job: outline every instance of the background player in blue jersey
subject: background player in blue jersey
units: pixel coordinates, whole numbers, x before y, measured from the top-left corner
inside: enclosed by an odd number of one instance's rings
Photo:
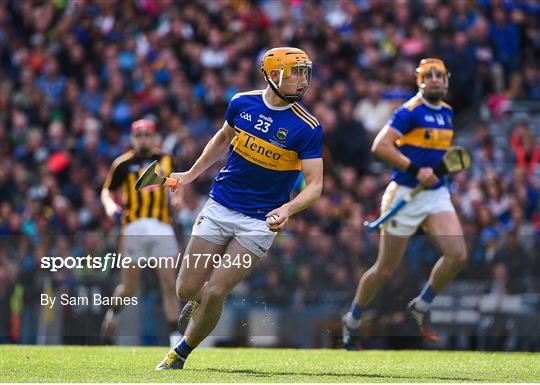
[[[215,178],[209,199],[196,220],[177,280],[177,294],[180,299],[189,301],[182,311],[179,321],[179,330],[184,336],[181,342],[169,352],[155,370],[181,369],[190,352],[214,329],[221,315],[224,300],[232,290],[253,268],[259,259],[264,256],[271,245],[276,233],[285,227],[290,216],[306,208],[320,196],[323,180],[322,143],[322,130],[317,119],[298,103],[306,93],[310,84],[312,64],[305,52],[297,48],[283,47],[269,50],[262,58],[262,71],[268,84],[267,89],[236,94],[229,104],[224,125],[209,142],[196,162],[187,172],[170,174],[182,186],[190,183],[228,151],[227,163]],[[301,169],[307,186],[291,201],[290,195]]]
[[[383,196],[381,204],[381,212],[385,212],[420,182],[428,187],[419,194],[382,228],[377,262],[361,277],[351,309],[343,318],[343,344],[345,348],[354,349],[353,334],[360,326],[362,314],[377,292],[397,268],[404,254],[409,239],[421,224],[433,238],[444,253],[434,267],[427,283],[418,296],[408,304],[407,311],[418,324],[423,335],[430,341],[438,338],[426,324],[426,315],[434,298],[455,276],[466,262],[466,250],[462,229],[444,181],[436,176],[433,169],[440,161],[453,141],[452,108],[441,100],[448,90],[448,74],[445,64],[439,59],[428,58],[420,61],[417,71],[418,94],[395,111],[387,124],[373,141],[372,152],[394,167],[392,179]]]

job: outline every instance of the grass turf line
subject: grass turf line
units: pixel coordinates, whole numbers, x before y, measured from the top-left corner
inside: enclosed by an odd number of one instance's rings
[[[350,352],[338,350],[253,349],[197,349],[189,357],[184,370],[157,372],[153,369],[161,360],[167,351],[166,347],[105,347],[67,346],[34,346],[0,345],[0,382],[540,382],[540,353],[449,352],[445,351],[384,351],[368,350],[360,352]]]

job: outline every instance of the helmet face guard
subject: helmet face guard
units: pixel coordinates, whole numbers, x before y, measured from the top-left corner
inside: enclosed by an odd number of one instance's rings
[[[282,99],[289,103],[293,103],[301,100],[307,92],[311,83],[312,75],[312,64],[305,52],[296,48],[287,47],[273,49],[265,53],[262,62],[261,69],[267,82],[273,91]],[[299,88],[300,76],[304,70],[303,74],[307,80],[307,84],[300,93],[286,94],[280,90],[284,82],[284,79],[288,79],[292,74],[298,74],[298,82],[295,88],[297,91]],[[279,71],[278,81],[276,83],[272,78],[270,72],[274,70]]]
[[[433,58],[427,58],[421,60],[416,70],[417,77],[416,81],[418,86],[422,91],[426,86],[425,80],[426,76],[431,77],[437,77],[442,76],[444,81],[444,91],[442,97],[446,93],[448,89],[450,73],[448,72],[446,67],[443,61],[439,59]]]

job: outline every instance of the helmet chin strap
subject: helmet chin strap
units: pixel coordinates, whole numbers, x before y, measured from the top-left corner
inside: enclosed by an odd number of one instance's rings
[[[284,73],[283,69],[280,69],[279,82],[276,86],[276,84],[272,79],[271,77],[266,74],[267,73],[263,71],[265,78],[270,86],[270,87],[274,92],[277,96],[288,103],[293,103],[299,101],[300,98],[296,95],[282,95],[279,90],[279,87],[281,87],[283,80],[283,73]]]

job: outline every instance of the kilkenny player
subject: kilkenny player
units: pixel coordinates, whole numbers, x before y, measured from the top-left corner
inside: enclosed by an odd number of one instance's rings
[[[444,63],[440,59],[428,58],[420,61],[417,71],[418,94],[395,111],[387,124],[373,141],[372,152],[394,167],[391,182],[383,195],[381,209],[383,213],[420,183],[427,187],[382,227],[377,262],[361,277],[351,309],[343,318],[343,344],[345,348],[354,349],[353,335],[360,325],[363,312],[381,287],[390,277],[399,265],[410,238],[420,225],[433,237],[440,247],[443,254],[435,265],[427,282],[418,296],[407,305],[408,314],[417,322],[423,335],[431,341],[438,339],[426,324],[428,310],[435,296],[451,282],[466,262],[466,249],[461,226],[450,198],[449,192],[443,181],[436,176],[433,169],[441,160],[452,143],[453,133],[452,123],[453,113],[451,107],[442,100],[447,91],[449,74]]]
[[[262,58],[262,71],[268,84],[267,89],[236,94],[230,102],[223,126],[208,143],[200,157],[187,172],[170,174],[182,186],[191,182],[228,151],[227,162],[216,177],[208,200],[195,223],[177,280],[177,295],[182,300],[200,300],[200,306],[192,306],[184,315],[190,319],[182,341],[167,354],[156,370],[181,369],[190,352],[213,330],[221,316],[224,300],[235,286],[251,271],[259,259],[265,256],[272,243],[276,233],[283,229],[291,216],[309,206],[321,195],[323,177],[322,146],[322,130],[318,121],[299,102],[309,89],[312,63],[304,51],[290,46],[268,50]],[[301,169],[307,182],[305,188],[291,201],[290,194]],[[196,256],[205,253],[222,256],[218,263],[197,260]],[[234,261],[242,255],[242,265],[235,265]],[[247,255],[250,264],[244,263]]]
[[[113,216],[118,213],[122,213],[122,234],[120,250],[122,256],[131,258],[133,265],[121,271],[121,281],[114,291],[114,297],[130,297],[135,293],[141,276],[141,270],[136,262],[138,258],[155,257],[176,257],[178,253],[178,246],[172,223],[168,193],[160,188],[152,191],[139,192],[135,190],[135,184],[140,172],[154,160],[158,160],[164,172],[169,173],[173,166],[172,157],[155,148],[156,134],[156,125],[150,120],[142,119],[133,122],[131,126],[131,141],[133,149],[115,159],[110,169],[101,192],[101,200],[108,216]],[[155,268],[163,294],[163,305],[173,341],[179,312],[179,307],[175,292],[175,271],[173,266]],[[113,306],[107,311],[102,327],[102,337],[106,343],[112,343],[122,306]],[[115,201],[113,194],[114,190],[121,190],[125,209]]]

